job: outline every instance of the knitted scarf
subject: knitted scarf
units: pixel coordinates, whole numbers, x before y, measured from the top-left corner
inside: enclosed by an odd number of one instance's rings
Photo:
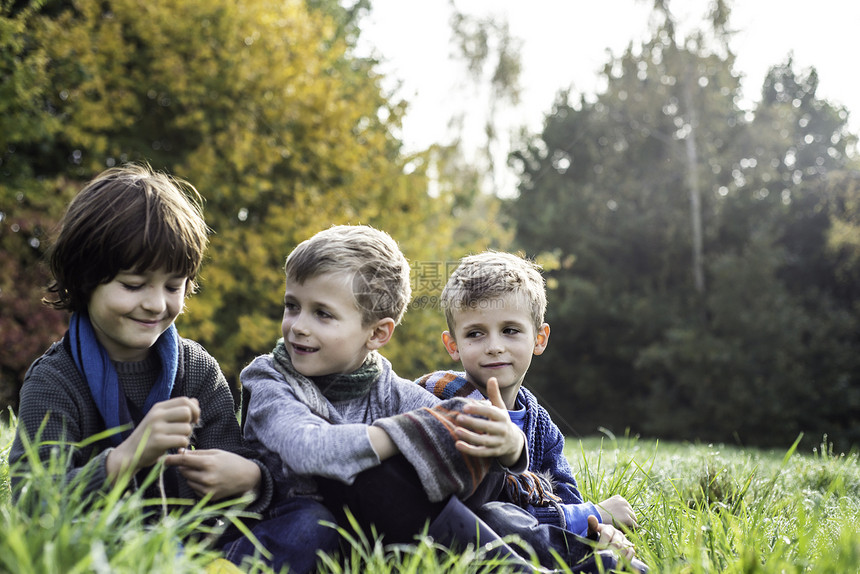
[[[369,353],[363,364],[355,372],[343,374],[334,374],[310,378],[303,375],[294,368],[282,337],[273,350],[274,366],[290,385],[298,399],[323,419],[329,420],[329,403],[363,397],[369,393],[371,387],[378,378],[382,370],[379,354],[374,351]]]
[[[452,371],[438,371],[425,375],[415,382],[442,400],[457,397],[461,397],[482,400],[485,398],[481,392],[475,385],[468,381],[464,373],[460,373]]]
[[[430,408],[424,408],[377,420],[372,424],[385,430],[400,451],[416,470],[429,500],[433,502],[441,501],[453,494],[463,499],[473,494],[489,470],[491,459],[467,455],[456,450],[455,419],[465,406],[473,401],[461,398],[452,398]]]
[[[553,479],[544,473],[528,470],[518,475],[507,473],[505,488],[508,499],[524,508],[529,504],[537,507],[555,505],[562,500],[554,494]],[[486,398],[475,385],[467,380],[465,373],[449,371],[436,371],[420,378],[415,382],[441,399],[460,397],[479,400]],[[536,411],[536,400],[532,394],[521,388],[517,398],[526,401],[528,405],[524,429],[526,433],[526,446],[529,451],[530,464],[543,459],[543,448],[539,441],[535,440],[535,431],[530,419]],[[537,427],[543,421],[537,420]]]
[[[124,427],[125,431],[110,436],[111,443],[118,446],[129,434],[134,424],[125,395],[120,385],[117,372],[105,348],[99,343],[88,315],[84,313],[73,313],[67,334],[73,359],[78,370],[87,382],[94,401],[108,429]],[[178,367],[178,335],[175,327],[172,323],[169,328],[158,338],[154,347],[161,361],[162,368],[158,379],[148,394],[143,411],[146,414],[155,403],[168,399],[172,391]]]

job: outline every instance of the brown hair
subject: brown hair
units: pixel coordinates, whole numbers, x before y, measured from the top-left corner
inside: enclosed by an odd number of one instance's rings
[[[49,306],[74,312],[85,311],[95,287],[112,280],[121,270],[139,272],[162,268],[188,278],[187,292],[193,292],[196,286],[195,280],[208,242],[208,231],[202,215],[202,198],[195,188],[185,181],[153,170],[146,164],[130,164],[106,170],[85,186],[71,202],[62,220],[59,233],[50,253],[50,264],[53,280],[47,289],[57,297],[42,299]]]
[[[362,315],[362,323],[366,325],[383,318],[393,318],[396,324],[402,319],[411,296],[410,275],[410,266],[394,239],[385,232],[363,225],[342,225],[329,228],[300,243],[289,255],[285,264],[286,277],[298,283],[325,273],[343,273],[352,274],[352,285],[356,305]]]

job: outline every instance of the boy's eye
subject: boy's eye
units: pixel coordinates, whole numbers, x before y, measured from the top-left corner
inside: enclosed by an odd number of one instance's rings
[[[124,282],[120,284],[127,290],[132,291],[136,291],[138,290],[143,286],[139,284],[135,284],[125,283]]]
[[[514,335],[519,333],[520,331],[519,329],[511,327],[507,327],[509,328],[504,329],[503,333],[507,335]]]
[[[331,314],[326,311],[322,310],[317,310],[316,313],[318,317],[325,319],[329,319],[333,317]]]
[[[475,338],[481,335],[481,332],[479,331],[469,331],[466,335],[467,338]]]

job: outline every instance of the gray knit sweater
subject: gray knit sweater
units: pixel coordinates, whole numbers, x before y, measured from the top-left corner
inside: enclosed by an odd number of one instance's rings
[[[382,372],[367,396],[329,404],[329,421],[321,418],[296,396],[293,388],[275,368],[272,354],[267,354],[256,358],[240,375],[241,382],[251,395],[244,431],[246,439],[259,445],[265,453],[274,454],[280,460],[281,472],[291,481],[290,492],[295,493],[312,493],[315,489],[311,476],[329,477],[350,484],[360,472],[380,464],[379,459],[372,447],[367,432],[367,425],[381,418],[436,405],[440,400],[408,380],[398,377],[393,371],[389,362],[382,357]]]
[[[28,370],[21,390],[17,432],[10,454],[10,464],[20,463],[19,470],[26,470],[27,461],[20,435],[26,432],[31,442],[46,416],[47,421],[39,439],[43,441],[65,441],[75,443],[107,429],[91,395],[87,384],[76,367],[66,345],[61,340],[46,351]],[[197,449],[221,449],[239,454],[254,461],[261,468],[262,478],[257,499],[247,509],[259,513],[267,508],[273,497],[273,484],[268,468],[256,459],[254,451],[244,443],[237,419],[231,392],[217,362],[196,342],[180,338],[178,370],[171,397],[187,396],[198,398],[202,416],[190,443]],[[65,477],[67,481],[84,471],[89,473],[87,493],[105,489],[108,485],[105,464],[111,445],[106,439],[82,448],[68,448],[72,451]],[[138,363],[115,363],[122,388],[130,401],[142,406],[160,368],[157,356]],[[164,482],[167,497],[200,499],[181,475],[173,469],[167,469],[174,475]],[[40,459],[46,460],[54,446],[44,445],[39,450]],[[13,488],[22,478],[13,471],[12,478]]]

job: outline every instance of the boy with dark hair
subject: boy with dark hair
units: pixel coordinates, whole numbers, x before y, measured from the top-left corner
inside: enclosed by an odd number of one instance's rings
[[[274,496],[271,474],[242,439],[231,391],[216,361],[199,344],[179,336],[173,323],[183,308],[186,295],[192,292],[208,240],[199,194],[191,185],[139,164],[109,169],[85,186],[69,205],[49,259],[53,276],[46,304],[72,313],[67,334],[32,364],[22,385],[17,432],[10,454],[10,463],[16,467],[11,480],[16,487],[29,463],[23,443],[35,443],[39,459],[48,461],[57,445],[70,451],[64,480],[85,476],[87,493],[105,491],[119,483],[135,490],[155,463],[164,460],[164,478],[148,488],[147,496],[158,499],[230,499],[253,493],[248,511],[265,512]],[[302,541],[283,536],[270,548],[276,563],[313,564],[316,557],[308,545],[335,546],[331,531],[316,525],[320,516],[329,516],[316,506],[296,505],[282,515],[282,527],[301,524]],[[79,448],[74,445],[108,429],[117,432]],[[27,495],[16,488],[12,492],[20,503],[26,503]]]

